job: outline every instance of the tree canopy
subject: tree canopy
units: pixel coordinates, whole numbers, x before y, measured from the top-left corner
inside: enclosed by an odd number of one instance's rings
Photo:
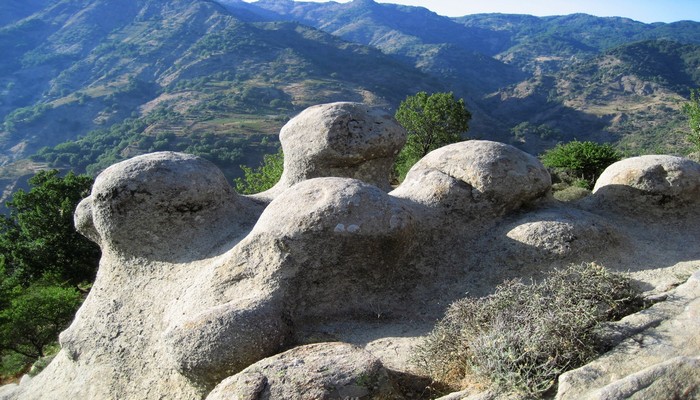
[[[60,332],[68,326],[82,301],[82,294],[73,287],[64,287],[52,285],[45,286],[38,284],[29,287],[11,300],[9,306],[0,311],[0,347],[4,350],[10,350],[31,358],[39,358],[45,355],[44,350],[46,346],[56,341]]]
[[[29,180],[30,191],[18,190],[7,204],[9,215],[0,217],[0,355],[3,361],[2,371],[13,370],[5,364],[5,360],[19,354],[24,357],[18,367],[22,369],[22,364],[45,355],[47,346],[57,341],[59,332],[67,327],[83,299],[83,295],[77,286],[82,283],[91,283],[94,279],[100,256],[100,248],[77,232],[73,223],[73,215],[79,201],[89,193],[93,180],[88,176],[69,173],[62,177],[57,170],[39,172]]]
[[[10,214],[0,218],[0,249],[7,272],[18,277],[24,285],[37,280],[47,273],[54,274],[60,279],[76,285],[82,281],[93,281],[100,255],[99,247],[76,231],[73,222],[73,213],[80,200],[88,194],[93,182],[91,177],[84,175],[76,175],[71,172],[61,178],[57,170],[39,172],[28,181],[32,189],[28,191],[18,190],[7,204]]]
[[[254,169],[246,166],[241,166],[244,173],[244,177],[235,179],[235,187],[238,192],[244,194],[253,194],[262,192],[274,186],[279,180],[282,174],[284,165],[284,155],[280,147],[277,153],[264,155],[262,164],[258,167]]]
[[[395,115],[396,120],[405,128],[408,134],[407,143],[397,158],[396,169],[399,176],[403,177],[410,167],[431,151],[448,144],[454,143],[462,140],[462,135],[468,131],[468,123],[472,116],[467,109],[463,99],[456,99],[452,93],[434,93],[429,95],[425,92],[420,92],[412,96],[407,97],[400,105]]]
[[[611,164],[621,159],[621,156],[609,143],[601,144],[589,141],[582,142],[578,141],[574,141],[564,144],[559,144],[555,147],[546,151],[541,157],[542,163],[547,167],[555,169],[569,174],[576,178],[585,180],[587,188],[591,189],[602,172]]]

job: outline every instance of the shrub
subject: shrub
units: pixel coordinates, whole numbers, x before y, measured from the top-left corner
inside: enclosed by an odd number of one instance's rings
[[[557,200],[565,202],[569,202],[578,200],[588,196],[592,193],[590,190],[575,185],[573,186],[569,186],[561,190],[554,191],[553,195]]]
[[[518,280],[508,281],[497,287],[495,293],[487,297],[462,299],[451,305],[445,316],[416,351],[415,360],[434,380],[454,385],[464,383],[467,377],[483,382],[500,392],[517,392],[532,396],[540,395],[552,388],[560,374],[588,362],[604,350],[604,344],[597,328],[601,322],[617,319],[641,308],[642,303],[640,295],[625,276],[610,272],[594,264],[584,264],[557,271],[541,282],[527,285]]]
[[[237,192],[243,194],[253,194],[262,192],[273,187],[279,180],[283,172],[284,162],[284,155],[280,147],[277,153],[264,155],[263,162],[256,170],[246,166],[241,166],[244,173],[244,177],[235,179],[235,187]]]
[[[694,151],[700,151],[700,89],[692,90],[690,94],[690,100],[688,103],[684,104],[682,110],[688,117],[688,122],[690,130],[686,135],[686,139],[694,146]]]
[[[600,144],[588,141],[583,142],[575,141],[564,144],[559,144],[554,148],[546,151],[541,157],[542,162],[546,167],[554,169],[557,172],[562,172],[585,181],[588,189],[592,189],[596,181],[602,172],[611,164],[621,159],[621,155],[609,144]]]

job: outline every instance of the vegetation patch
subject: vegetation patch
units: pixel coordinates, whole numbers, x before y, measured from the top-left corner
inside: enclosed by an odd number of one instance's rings
[[[518,393],[538,397],[553,389],[560,374],[588,362],[606,350],[606,345],[598,328],[602,322],[615,320],[641,309],[643,305],[641,295],[626,276],[611,272],[595,264],[582,264],[555,271],[547,278],[538,283],[526,284],[519,280],[508,281],[497,287],[492,295],[480,298],[465,298],[454,303],[422,344],[416,350],[415,361],[436,381],[462,387],[476,382],[502,393]]]

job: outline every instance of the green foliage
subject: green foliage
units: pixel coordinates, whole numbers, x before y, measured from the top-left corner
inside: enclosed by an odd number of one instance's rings
[[[690,132],[687,133],[686,138],[694,147],[696,152],[700,151],[700,89],[691,91],[690,97],[690,101],[683,106],[683,112],[687,115]]]
[[[567,202],[575,201],[581,199],[590,195],[591,191],[586,188],[574,185],[565,187],[561,190],[555,190],[553,193],[554,198],[560,201]]]
[[[156,134],[148,133],[149,128],[155,126],[164,127],[175,126],[184,122],[184,115],[167,108],[158,108],[142,118],[129,118],[106,129],[93,130],[78,140],[61,143],[53,147],[45,147],[32,157],[33,160],[46,162],[53,167],[69,167],[95,175],[109,166],[126,158],[126,154],[131,155],[157,151],[180,151],[200,156],[211,161],[223,169],[237,165],[243,156],[243,149],[250,143],[250,137],[191,132],[186,135],[179,135],[171,131],[161,131]],[[140,87],[136,80],[136,87]]]
[[[56,341],[59,333],[67,327],[82,301],[82,295],[76,289],[57,286],[51,286],[31,285],[20,295],[11,300],[10,306],[0,311],[0,349],[9,350],[36,359],[45,355],[44,350],[46,346]]]
[[[93,280],[100,255],[99,247],[81,235],[74,229],[73,214],[78,202],[89,193],[93,180],[87,176],[70,173],[61,178],[57,170],[39,172],[29,180],[31,189],[27,192],[21,190],[15,193],[7,205],[11,215],[0,217],[0,252],[6,273],[19,280],[23,286],[42,278],[45,274],[52,274],[62,281],[66,281],[76,285],[81,282]]]
[[[463,99],[456,100],[452,93],[436,93],[429,95],[425,92],[420,92],[415,95],[407,97],[400,105],[395,115],[396,120],[405,128],[408,134],[407,142],[397,158],[395,169],[401,178],[407,173],[411,166],[431,151],[443,146],[462,140],[462,136],[468,129],[468,125],[471,115],[466,109]]]
[[[602,322],[618,319],[639,309],[643,304],[639,291],[631,285],[629,278],[606,270],[594,264],[584,264],[557,271],[541,282],[527,285],[519,281],[508,281],[497,287],[494,294],[481,298],[466,298],[451,305],[444,319],[440,321],[422,345],[418,346],[416,360],[435,380],[457,384],[466,377],[484,381],[499,392],[518,392],[537,397],[552,388],[560,374],[588,362],[606,349],[598,327]]]
[[[72,319],[82,300],[82,295],[76,286],[82,282],[93,281],[100,256],[99,247],[78,233],[73,226],[73,215],[78,202],[88,194],[93,182],[91,177],[69,173],[61,178],[57,170],[39,172],[29,180],[30,191],[17,191],[8,203],[9,216],[0,216],[0,353],[2,360],[0,367],[0,379],[11,377],[24,371],[26,364],[45,355],[46,347],[58,340],[58,334]]]
[[[583,142],[577,141],[573,141],[565,144],[559,144],[554,148],[546,151],[541,157],[542,163],[547,167],[555,169],[585,180],[589,189],[593,188],[594,184],[597,179],[607,166],[621,159],[621,155],[608,143],[603,144],[587,141]]]
[[[33,359],[24,355],[10,351],[3,354],[0,352],[0,384],[6,384],[18,378],[26,372]]]
[[[31,107],[18,108],[6,116],[4,122],[4,129],[11,133],[14,133],[21,128],[30,124],[40,119],[48,110],[52,109],[52,106],[45,104],[38,104]]]
[[[253,194],[261,192],[271,188],[278,182],[282,174],[284,165],[284,157],[281,147],[276,154],[268,154],[264,156],[262,165],[255,169],[245,166],[241,166],[244,172],[244,177],[235,180],[235,187],[238,192],[244,194]]]
[[[526,121],[514,126],[510,131],[513,135],[515,139],[520,141],[525,140],[527,135],[533,135],[538,137],[543,140],[561,139],[561,134],[558,129],[555,129],[545,124],[537,125],[537,126]]]

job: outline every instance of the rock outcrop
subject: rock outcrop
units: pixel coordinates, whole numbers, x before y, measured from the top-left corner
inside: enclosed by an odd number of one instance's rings
[[[166,152],[141,156],[110,167],[97,178],[90,196],[81,203],[75,215],[77,229],[102,246],[103,256],[94,286],[70,327],[61,336],[62,350],[46,370],[32,379],[0,389],[0,398],[31,399],[62,397],[103,399],[290,398],[333,398],[401,395],[386,376],[416,374],[409,360],[410,347],[429,330],[451,302],[466,295],[485,295],[505,279],[542,277],[550,269],[570,262],[595,261],[612,269],[629,270],[645,291],[660,292],[698,268],[700,228],[699,165],[686,160],[660,156],[610,167],[590,197],[577,203],[559,203],[550,196],[551,178],[537,159],[508,145],[486,141],[468,141],[440,148],[417,163],[400,186],[387,194],[391,162],[405,140],[405,134],[388,114],[352,102],[312,107],[289,122],[280,133],[286,162],[281,182],[268,192],[247,197],[235,193],[212,164],[193,156]],[[688,369],[697,363],[692,352],[647,365],[654,370],[634,371],[644,380],[681,363]],[[640,212],[625,204],[645,204]]]
[[[394,159],[406,142],[406,132],[386,111],[371,108],[361,103],[347,103],[343,102],[314,106],[307,109],[288,122],[282,129],[279,136],[285,158],[283,175],[276,186],[260,196],[273,197],[295,184],[305,180],[320,177],[340,177],[355,178],[376,186],[387,192],[390,188],[390,175]]]
[[[389,375],[379,360],[368,352],[354,346],[342,343],[322,343],[297,347],[291,350],[263,360],[254,364],[237,374],[223,381],[207,396],[207,400],[252,399],[266,400],[295,398],[308,400],[325,399],[372,398],[387,398],[395,393]]]
[[[627,317],[609,327],[611,336],[619,341],[615,348],[598,359],[582,367],[564,374],[559,378],[559,390],[556,398],[560,400],[613,399],[695,399],[700,398],[700,288],[700,270],[684,284],[664,296],[662,301],[647,309]]]

